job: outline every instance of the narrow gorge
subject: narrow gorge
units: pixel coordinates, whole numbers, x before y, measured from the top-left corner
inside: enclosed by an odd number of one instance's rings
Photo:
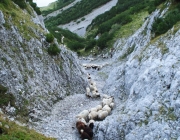
[[[48,53],[48,49],[52,44],[47,42],[46,36],[49,32],[45,27],[42,16],[37,14],[27,2],[28,10],[21,10],[18,5],[12,3],[12,12],[8,9],[0,7],[0,86],[7,89],[5,95],[0,88],[2,98],[7,94],[12,95],[14,100],[9,100],[5,105],[1,105],[1,111],[8,115],[11,120],[17,120],[25,124],[28,128],[32,128],[48,137],[52,137],[58,140],[79,140],[81,139],[76,128],[76,115],[83,110],[92,108],[102,103],[102,96],[105,94],[114,97],[115,106],[110,114],[103,120],[99,121],[95,121],[93,131],[94,135],[92,140],[180,140],[180,56],[180,22],[178,22],[169,30],[165,33],[156,37],[152,31],[153,24],[157,18],[165,16],[168,12],[172,1],[163,2],[163,9],[158,8],[149,15],[145,14],[141,17],[142,12],[137,14],[143,22],[138,29],[127,36],[115,39],[113,43],[112,49],[106,49],[97,55],[79,56],[65,45],[61,43],[55,38],[53,42],[60,50],[59,55],[52,55]],[[96,82],[97,89],[100,94],[100,98],[88,98],[86,95],[86,88],[88,85],[87,72],[91,75],[92,80]],[[99,69],[88,68],[84,66],[98,65]]]

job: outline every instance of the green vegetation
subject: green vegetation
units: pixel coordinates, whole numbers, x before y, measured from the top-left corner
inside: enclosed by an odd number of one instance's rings
[[[81,20],[85,20],[83,16],[86,12],[89,13],[92,9],[93,6],[96,7],[95,5],[88,5],[90,1],[84,0],[79,2],[74,6],[64,11],[56,17],[51,18],[46,21],[46,25],[48,29],[52,31],[53,35],[60,40],[63,35],[65,37],[64,42],[70,49],[84,55],[92,50],[96,48],[96,54],[99,50],[108,49],[112,46],[113,40],[120,37],[127,37],[132,34],[140,27],[141,27],[148,14],[154,11],[158,7],[162,9],[164,8],[162,4],[168,1],[166,0],[135,0],[130,1],[118,0],[117,6],[114,6],[111,10],[104,13],[96,17],[88,27],[87,32],[86,38],[79,37],[67,30],[56,28],[49,28],[56,26],[60,24],[64,24],[73,20],[75,21],[78,18],[82,16]],[[157,35],[165,32],[177,22],[179,21],[180,15],[178,0],[173,0],[173,8],[166,14],[165,18],[157,19],[153,26],[153,32]],[[122,59],[126,58],[134,49],[132,46],[121,58]],[[159,46],[163,54],[167,53],[168,49],[162,46]],[[103,1],[99,6],[109,1]],[[59,33],[54,32],[58,29]],[[95,3],[91,0],[91,4]],[[94,39],[98,36],[99,39]],[[84,14],[83,10],[86,10]],[[76,21],[77,23],[81,21]],[[143,32],[146,34],[146,31]]]
[[[15,4],[16,4],[22,9],[27,9],[28,12],[28,7],[26,2],[24,1],[26,0],[12,0]],[[31,5],[38,15],[41,15],[41,11],[40,11],[39,7],[37,7],[36,3],[35,3],[31,0],[27,0],[25,1],[29,2],[30,6]],[[2,4],[6,7],[10,7],[11,3],[11,0],[4,0],[0,0],[0,4]]]
[[[179,20],[180,22],[180,3],[175,3],[173,8],[171,8],[165,16],[166,17],[157,18],[153,25],[152,31],[154,32],[156,36],[163,34],[173,27]]]
[[[65,38],[64,42],[66,43],[68,48],[75,51],[79,54],[84,54],[84,52],[88,52],[94,48],[98,48],[102,50],[106,48],[110,48],[112,40],[116,37],[121,37],[125,35],[129,35],[136,30],[141,26],[144,20],[148,15],[148,14],[152,9],[152,7],[156,8],[159,4],[163,3],[166,0],[159,0],[155,1],[147,0],[134,0],[130,1],[118,0],[118,1],[117,5],[112,8],[111,10],[104,13],[96,17],[89,26],[88,28],[87,35],[86,39],[83,39],[73,34],[69,31],[61,29],[49,28],[60,24],[64,24],[68,22],[76,19],[83,16],[82,11],[81,9],[85,10],[88,14],[91,10],[88,8],[93,6],[92,5],[88,5],[89,1],[84,0],[78,3],[73,7],[64,11],[56,17],[49,18],[46,22],[46,24],[49,30],[53,31],[53,35],[60,40],[62,34]],[[129,50],[128,51],[123,57],[124,57],[131,53]],[[99,39],[95,41],[95,39],[98,34]],[[105,2],[98,5],[102,5],[108,1],[102,1]],[[55,33],[56,30],[60,31],[59,33]],[[93,4],[94,0],[90,3]],[[84,21],[84,18],[80,19]],[[81,11],[81,15],[79,12]],[[77,21],[77,23],[79,22],[81,21]]]
[[[42,12],[42,15],[45,16],[53,12],[66,6],[75,1],[76,0],[57,0],[57,1],[52,3],[49,5],[45,7],[42,7],[40,8]]]
[[[13,107],[15,104],[15,99],[13,95],[9,93],[6,93],[8,89],[9,88],[7,88],[0,84],[0,98],[1,96],[0,101],[0,107],[7,106],[9,102]]]
[[[106,3],[111,0],[103,0],[99,1],[95,0],[88,1],[90,0],[83,0],[79,2],[78,2],[72,7],[66,10],[65,10],[60,14],[55,17],[52,17],[47,20],[45,20],[46,26],[49,27],[56,26],[62,24],[64,24],[79,18],[84,16],[85,15],[89,13],[94,9]]]
[[[25,0],[11,0],[18,5],[21,9],[27,9],[27,5],[25,1]],[[28,3],[29,1],[30,6],[31,5],[38,15],[41,15],[41,11],[40,11],[39,7],[37,7],[36,3],[35,3],[31,0],[26,0]]]
[[[51,55],[56,55],[60,53],[60,49],[59,48],[56,44],[52,44],[48,49],[48,53]]]
[[[59,28],[55,27],[57,28],[50,28],[49,31],[53,34],[55,38],[57,38],[60,43],[62,43],[61,40],[62,36],[64,36],[64,43],[65,41],[68,47],[69,48],[75,51],[79,51],[80,49],[84,48],[85,44],[86,43],[84,38],[79,37],[78,35],[73,33],[68,30]]]
[[[54,37],[51,33],[47,33],[49,34],[46,34],[46,41],[50,43],[52,43],[54,41]]]
[[[43,29],[39,27],[39,25],[34,23],[31,19],[33,18],[31,17],[35,15],[34,14],[30,5],[27,5],[26,9],[28,13],[27,15],[24,11],[23,13],[22,10],[13,4],[11,0],[7,0],[8,4],[8,6],[7,7],[4,3],[0,3],[0,8],[4,15],[5,20],[7,21],[5,25],[4,23],[5,28],[9,30],[11,29],[11,25],[15,25],[18,29],[20,33],[26,40],[30,40],[33,36],[33,38],[39,38],[37,39],[41,38],[35,34],[34,31],[37,30],[41,30],[43,33]],[[11,22],[9,22],[9,17],[13,18],[12,19]]]
[[[0,129],[2,132],[2,134],[0,136],[0,140],[55,140],[54,138],[50,138],[46,137],[45,136],[41,134],[36,132],[35,130],[29,129],[26,127],[20,126],[18,125],[14,122],[8,120],[5,115],[0,114],[0,123],[3,125],[0,125]]]
[[[90,35],[92,30],[96,30],[95,34],[93,31],[93,36],[90,37],[94,38],[98,35],[100,35],[100,44],[97,40],[97,45],[102,49],[107,48],[108,45],[109,47],[109,43],[114,37],[114,36],[118,37],[117,34],[121,34],[122,28],[124,31],[124,26],[128,25],[129,24],[130,26],[130,23],[136,21],[136,14],[141,13],[142,13],[142,11],[151,11],[148,9],[152,8],[151,4],[152,5],[156,8],[158,5],[165,1],[166,0],[149,1],[151,0],[134,0],[130,1],[118,0],[118,1],[117,5],[110,10],[96,17],[89,26],[88,29]],[[106,40],[106,43],[101,43],[102,42],[101,40]],[[139,27],[140,27],[138,23],[137,25],[133,25]],[[131,28],[126,29],[130,31],[131,31]],[[142,21],[142,19],[138,20],[141,21]],[[106,35],[106,39],[104,39],[105,37]],[[110,36],[112,37],[107,37]]]

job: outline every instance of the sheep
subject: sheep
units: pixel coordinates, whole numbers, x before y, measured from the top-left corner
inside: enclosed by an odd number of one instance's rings
[[[98,119],[102,120],[108,116],[108,112],[106,111],[102,111],[98,113]]]
[[[79,113],[76,117],[77,118],[84,118],[86,121],[89,113],[89,111],[87,110],[83,110],[83,111]]]
[[[89,73],[87,73],[88,80],[89,79],[91,79],[91,77]]]
[[[89,85],[90,89],[90,91],[93,91],[94,90],[94,86],[93,85]]]
[[[89,97],[91,97],[90,92],[90,88],[88,86],[86,89],[86,95]]]
[[[84,131],[82,128],[80,131],[82,140],[92,140],[92,138],[85,132]]]
[[[96,86],[96,82],[91,81],[90,85],[95,86]]]
[[[105,105],[102,109],[103,111],[107,111],[108,113],[109,115],[111,111],[111,108],[107,105]]]
[[[95,93],[96,97],[100,97],[100,93],[98,92]]]
[[[104,110],[100,109],[98,112],[98,114],[102,112]]]
[[[92,97],[95,98],[96,97],[100,97],[100,93],[98,93],[98,92],[93,90],[92,93]]]
[[[102,105],[97,105],[96,107],[97,111],[101,110],[102,109]]]
[[[83,122],[86,126],[87,124],[87,123],[84,118],[80,118],[78,117],[76,121],[77,122]]]
[[[92,107],[89,111],[89,112],[96,111],[97,113],[97,108],[95,106],[93,109]]]
[[[95,97],[93,98],[98,97],[97,94],[98,96],[97,92],[93,91],[92,92],[92,97]]]
[[[87,126],[83,128],[84,132],[86,132],[92,139],[93,136],[93,132],[91,128]]]
[[[112,97],[107,99],[105,97],[102,101],[102,105],[104,106],[105,105],[109,105],[113,102],[113,98]]]
[[[93,85],[94,89],[92,89],[96,92],[98,92],[96,85]]]
[[[113,103],[110,103],[109,107],[112,109],[114,108],[115,104],[116,103],[111,102]]]
[[[94,127],[94,122],[96,121],[93,120],[89,120],[88,125],[92,130]]]
[[[89,120],[93,119],[93,120],[97,119],[98,115],[98,112],[96,111],[91,111],[88,116]]]
[[[80,132],[80,130],[83,129],[85,129],[83,128],[87,126],[82,122],[78,121],[77,123],[76,121],[76,129],[77,127],[79,134]]]
[[[89,93],[90,92],[90,88],[88,87],[86,87],[86,92]]]
[[[104,98],[107,99],[112,97],[106,94],[102,94],[103,100]]]

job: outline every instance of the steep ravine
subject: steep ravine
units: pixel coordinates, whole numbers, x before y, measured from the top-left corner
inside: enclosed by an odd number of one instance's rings
[[[79,140],[80,138],[75,127],[75,116],[84,109],[88,109],[95,106],[101,102],[101,99],[93,99],[85,97],[85,89],[87,85],[86,72],[90,73],[92,78],[97,84],[97,88],[103,93],[114,96],[116,106],[110,115],[104,120],[95,123],[94,134],[94,140],[149,140],[153,139],[164,140],[180,140],[180,81],[180,28],[180,24],[177,24],[165,34],[154,39],[152,38],[151,29],[152,24],[155,18],[162,15],[166,10],[157,10],[150,15],[145,21],[141,28],[132,35],[127,38],[118,39],[114,45],[114,50],[113,57],[105,59],[100,57],[86,60],[80,59],[72,52],[68,50],[62,45],[56,43],[61,50],[59,56],[51,56],[47,53],[47,49],[50,45],[45,40],[44,34],[47,32],[36,14],[30,17],[26,11],[21,12],[25,17],[29,17],[30,21],[22,18],[16,25],[12,22],[14,17],[7,13],[0,12],[0,39],[1,43],[0,48],[0,83],[8,88],[8,93],[12,93],[16,98],[16,104],[23,108],[27,108],[29,112],[28,125],[45,135],[55,137],[59,140]],[[103,66],[99,71],[91,69],[85,71],[82,66],[84,64],[97,64]],[[28,31],[28,35],[20,30],[19,26],[23,27],[30,22],[32,24],[26,28]],[[6,111],[13,116],[15,112],[8,110]]]
[[[133,35],[127,38],[117,40],[114,46],[115,51],[112,58],[103,59],[99,57],[99,58],[92,60],[81,60],[81,64],[96,64],[105,66],[99,71],[97,71],[92,69],[84,72],[89,72],[93,78],[97,83],[98,88],[101,89],[101,93],[103,93],[114,96],[116,106],[110,115],[104,120],[99,122],[95,121],[94,136],[93,140],[134,140],[132,139],[145,140],[155,139],[162,140],[166,139],[169,140],[175,139],[180,140],[180,120],[179,116],[180,110],[180,75],[179,71],[180,65],[180,35],[179,24],[176,25],[165,34],[153,40],[151,36],[151,26],[154,19],[166,11],[166,9],[161,12],[158,10],[152,13],[146,20],[140,29],[136,31]],[[101,100],[88,99],[85,95],[81,94],[82,95],[75,95],[67,97],[62,103],[57,103],[52,110],[52,114],[37,125],[38,130],[48,135],[53,135],[59,139],[78,140],[80,139],[76,129],[75,128],[75,116],[81,111],[89,108],[98,104]],[[128,55],[127,50],[133,46],[133,49]],[[122,57],[126,54],[126,58]],[[70,108],[67,111],[66,108]]]

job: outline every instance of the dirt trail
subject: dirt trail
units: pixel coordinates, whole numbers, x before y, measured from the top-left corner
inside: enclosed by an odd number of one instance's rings
[[[89,98],[84,94],[77,94],[75,95],[67,96],[65,99],[60,101],[61,102],[56,103],[52,109],[50,116],[42,118],[42,121],[38,122],[37,123],[35,129],[44,134],[48,136],[54,137],[58,139],[59,140],[80,140],[80,136],[77,131],[75,126],[76,120],[76,115],[82,111],[86,109],[89,109],[96,106],[100,104],[102,99],[100,98]],[[92,80],[96,82],[98,90],[101,92],[101,88],[104,86],[104,82],[103,80],[98,74],[99,71],[91,69],[87,70],[84,71],[91,74]],[[86,61],[82,61],[82,63],[90,63],[92,62]],[[94,62],[92,63],[97,63],[95,62]]]

